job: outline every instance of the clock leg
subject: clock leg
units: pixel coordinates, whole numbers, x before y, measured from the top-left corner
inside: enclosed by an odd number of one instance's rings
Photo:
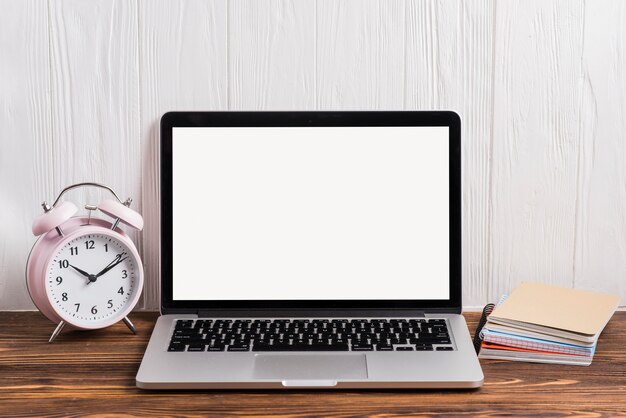
[[[123,318],[123,321],[131,331],[134,334],[136,334],[136,329],[134,325],[127,316]]]
[[[66,323],[63,321],[61,321],[56,328],[52,334],[49,340],[49,343],[52,343],[59,334],[60,334],[64,327]]]

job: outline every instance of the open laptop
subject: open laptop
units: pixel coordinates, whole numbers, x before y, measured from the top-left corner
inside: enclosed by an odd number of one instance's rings
[[[335,388],[471,388],[480,386],[484,379],[461,310],[461,166],[460,119],[454,112],[171,112],[161,118],[161,312],[136,378],[137,386],[144,389]]]

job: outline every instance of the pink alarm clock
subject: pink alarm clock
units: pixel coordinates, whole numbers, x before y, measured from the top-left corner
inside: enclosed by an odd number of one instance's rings
[[[104,328],[122,320],[134,334],[135,328],[127,316],[137,303],[143,286],[143,266],[137,250],[131,239],[119,227],[120,222],[139,231],[143,228],[143,217],[130,208],[131,198],[123,202],[110,187],[96,183],[78,183],[65,188],[56,199],[51,208],[45,201],[42,205],[44,212],[34,220],[32,228],[33,234],[40,237],[34,245],[29,256],[26,269],[27,286],[33,302],[46,317],[58,324],[49,341],[53,341],[66,326],[76,329],[84,330]],[[79,208],[69,201],[58,202],[66,191],[84,186],[94,186],[108,190],[116,199],[106,199],[97,206],[86,205],[89,217],[74,217]],[[95,209],[113,218],[112,222],[90,217]]]

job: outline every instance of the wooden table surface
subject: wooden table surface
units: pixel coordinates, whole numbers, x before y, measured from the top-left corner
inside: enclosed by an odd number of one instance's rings
[[[626,312],[617,312],[601,336],[592,366],[563,366],[489,360],[481,360],[486,384],[480,389],[467,391],[453,390],[297,391],[169,391],[155,392],[136,389],[134,378],[156,318],[157,313],[137,313],[130,315],[140,332],[132,336],[122,323],[106,329],[88,332],[65,332],[52,345],[46,342],[55,326],[37,312],[0,312],[0,415],[13,417],[28,416],[74,416],[118,414],[133,416],[260,416],[309,417],[328,416],[339,417],[375,415],[381,417],[414,415],[491,416],[508,414],[536,416],[557,415],[626,415]],[[472,334],[476,325],[478,314],[466,314]]]

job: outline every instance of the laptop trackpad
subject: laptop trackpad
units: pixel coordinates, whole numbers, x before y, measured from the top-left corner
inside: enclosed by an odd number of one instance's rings
[[[367,379],[367,373],[366,354],[345,354],[341,355],[333,354],[258,354],[255,358],[254,370],[253,374],[256,379],[275,379],[280,380],[287,386],[290,381],[296,382],[316,380],[329,382],[346,379]]]

